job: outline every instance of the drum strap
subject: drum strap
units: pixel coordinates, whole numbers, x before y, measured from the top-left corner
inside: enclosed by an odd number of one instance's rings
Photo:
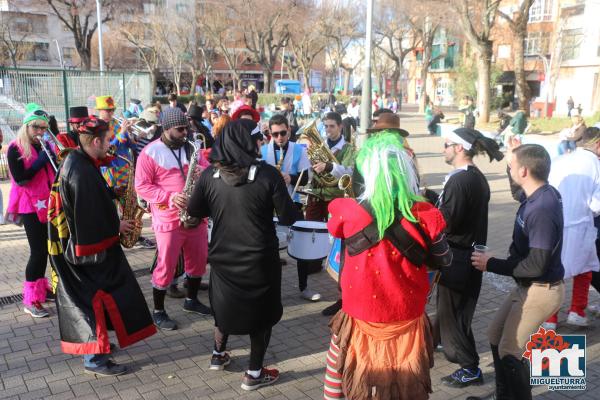
[[[429,261],[429,252],[403,227],[399,220],[395,220],[386,230],[383,237],[388,240],[395,247],[414,265],[418,268]],[[344,243],[348,250],[349,256],[355,256],[376,245],[380,242],[377,225],[374,217],[372,222],[360,231],[345,239]],[[425,242],[428,248],[431,248],[431,242],[429,238],[418,223],[412,223]],[[360,204],[371,215],[370,207]]]

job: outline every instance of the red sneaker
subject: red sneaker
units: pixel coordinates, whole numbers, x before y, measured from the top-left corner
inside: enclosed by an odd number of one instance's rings
[[[244,375],[241,386],[242,389],[248,391],[255,390],[261,387],[270,385],[277,381],[279,377],[279,371],[276,369],[272,369],[262,368],[261,374],[258,378],[254,378],[246,372]]]

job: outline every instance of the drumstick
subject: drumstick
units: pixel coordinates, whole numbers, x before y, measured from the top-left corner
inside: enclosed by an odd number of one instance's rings
[[[295,194],[296,194],[298,188],[301,180],[303,176],[305,170],[302,170],[299,176],[296,184],[291,195],[292,200],[293,199]]]

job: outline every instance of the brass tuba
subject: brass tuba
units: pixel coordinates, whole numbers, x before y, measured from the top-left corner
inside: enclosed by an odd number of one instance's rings
[[[307,155],[312,165],[313,165],[319,162],[339,163],[322,138],[316,127],[317,120],[315,118],[297,131],[298,142],[307,142]],[[338,179],[334,177],[331,173],[323,172],[322,174],[313,174],[313,180],[321,187],[336,187],[338,184]]]

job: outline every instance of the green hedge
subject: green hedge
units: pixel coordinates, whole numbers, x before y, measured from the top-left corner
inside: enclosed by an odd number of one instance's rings
[[[281,98],[286,97],[294,98],[295,94],[284,94],[260,93],[258,96],[258,104],[266,107],[267,106],[273,103],[279,106]],[[178,98],[179,102],[187,105],[190,101],[194,100],[199,104],[203,105],[205,102],[205,96],[201,95],[180,95]],[[157,101],[163,104],[168,104],[168,96],[155,96],[151,99],[153,103]],[[319,94],[312,94],[311,99],[313,104],[316,104],[318,100],[318,96],[327,100],[328,93],[321,93]],[[337,101],[342,101],[347,104],[349,103],[352,96],[346,95],[336,95]],[[230,100],[233,98],[229,95]],[[360,96],[356,96],[360,100]]]

